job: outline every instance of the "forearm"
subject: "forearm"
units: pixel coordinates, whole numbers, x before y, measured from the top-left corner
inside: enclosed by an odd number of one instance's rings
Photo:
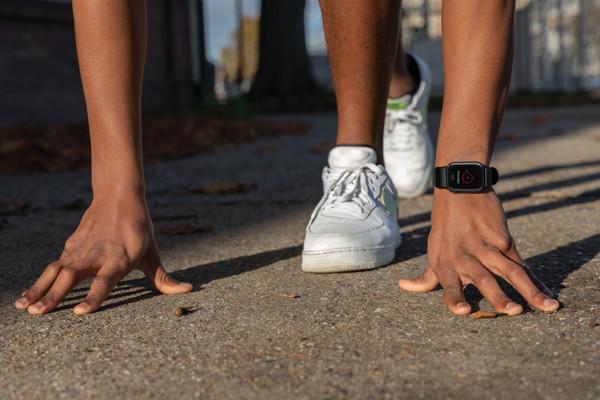
[[[141,136],[141,95],[146,46],[146,21],[145,0],[73,0],[73,6],[78,56],[90,127],[92,163],[92,182],[95,193],[124,188],[143,192],[144,188]]]
[[[514,39],[513,30],[514,0],[445,0],[442,15],[445,82],[442,118],[437,148],[436,166],[442,166],[454,161],[478,161],[488,165],[490,161],[505,106],[511,75]]]

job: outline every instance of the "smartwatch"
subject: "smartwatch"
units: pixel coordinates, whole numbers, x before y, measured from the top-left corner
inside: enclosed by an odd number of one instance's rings
[[[498,181],[498,171],[494,168],[488,167],[478,162],[453,162],[444,167],[436,167],[433,172],[432,181],[433,187],[447,189],[454,193],[474,193],[483,192],[486,188],[490,187]]]

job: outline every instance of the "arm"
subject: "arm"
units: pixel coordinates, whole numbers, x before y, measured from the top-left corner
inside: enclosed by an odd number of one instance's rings
[[[477,161],[489,166],[506,101],[510,80],[513,50],[513,26],[514,0],[445,0],[443,8],[442,19],[445,80],[445,95],[437,151],[436,166],[444,166],[453,161]],[[443,189],[435,189],[432,214],[432,227],[428,242],[428,254],[430,265],[419,278],[400,280],[400,287],[410,291],[431,291],[440,283],[444,290],[444,300],[450,310],[457,314],[468,314],[471,310],[464,298],[463,287],[468,284],[475,284],[484,296],[499,312],[515,315],[522,313],[522,307],[511,300],[500,288],[493,276],[498,275],[513,285],[530,304],[543,311],[555,311],[560,304],[552,298],[552,292],[532,274],[519,255],[508,229],[505,215],[499,200],[493,189],[478,194],[455,194]]]

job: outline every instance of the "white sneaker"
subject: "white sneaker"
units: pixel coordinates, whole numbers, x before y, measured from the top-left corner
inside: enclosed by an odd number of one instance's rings
[[[384,138],[383,142],[385,166],[395,186],[400,197],[413,197],[423,194],[430,185],[434,158],[433,149],[427,126],[427,109],[431,88],[431,74],[428,67],[424,61],[413,54],[405,53],[409,59],[409,70],[418,83],[418,90],[413,94],[408,94],[397,99],[388,99],[385,122]]]
[[[365,146],[337,146],[330,151],[328,159],[329,166],[323,169],[324,196],[314,210],[307,228],[302,257],[302,269],[307,272],[324,273],[352,271],[378,268],[391,262],[401,241],[397,217],[398,198],[393,184],[382,165],[376,165],[377,155],[373,148]]]

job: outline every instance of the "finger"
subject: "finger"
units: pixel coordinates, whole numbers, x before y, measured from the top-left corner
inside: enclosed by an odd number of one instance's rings
[[[75,314],[81,315],[88,314],[95,311],[99,308],[122,277],[116,268],[112,268],[112,272],[105,274],[99,273],[93,281],[91,285],[88,294],[84,300],[74,308]]]
[[[541,291],[547,296],[551,298],[555,297],[554,296],[554,292],[550,289],[540,280],[535,276],[529,267],[525,266],[525,264],[521,264],[525,270],[525,271],[529,277],[536,286]]]
[[[439,281],[430,265],[419,277],[411,279],[401,279],[399,282],[400,287],[404,290],[408,291],[417,292],[422,292],[431,291],[435,289],[438,285]]]
[[[47,313],[55,309],[64,299],[72,289],[86,277],[82,272],[86,269],[84,264],[78,263],[74,263],[61,269],[56,279],[50,288],[40,300],[28,307],[29,313],[34,315]]]
[[[167,294],[179,294],[188,292],[192,290],[193,286],[189,283],[180,282],[168,275],[162,265],[158,264],[156,267],[144,269],[145,275],[155,288],[162,293]]]
[[[530,273],[526,272],[524,267],[509,260],[505,260],[504,266],[502,269],[503,274],[501,276],[509,282],[525,299],[528,303],[543,311],[556,311],[559,306],[558,302],[542,292],[538,286],[530,279]]]
[[[193,286],[189,283],[180,282],[169,276],[163,267],[159,255],[158,249],[155,244],[153,249],[149,250],[148,256],[141,268],[149,281],[159,292],[166,294],[179,294],[188,292],[192,290]]]
[[[61,270],[63,265],[61,260],[59,260],[49,264],[35,283],[28,289],[23,292],[21,298],[16,301],[15,307],[19,309],[25,309],[42,298],[55,281]]]
[[[450,311],[458,315],[465,315],[470,313],[471,308],[467,303],[464,296],[462,282],[459,276],[452,269],[443,267],[438,269],[437,276],[443,289],[443,293],[444,301]]]
[[[532,273],[518,253],[513,240],[509,249],[504,253],[498,253],[498,257],[507,258],[524,268],[530,279],[539,290],[543,292],[546,296],[550,297],[554,297],[554,293],[541,281]]]
[[[521,314],[523,310],[522,306],[514,302],[504,293],[493,275],[487,271],[483,265],[477,263],[471,266],[479,271],[475,276],[471,277],[475,285],[481,293],[499,313],[505,313],[511,316]]]

